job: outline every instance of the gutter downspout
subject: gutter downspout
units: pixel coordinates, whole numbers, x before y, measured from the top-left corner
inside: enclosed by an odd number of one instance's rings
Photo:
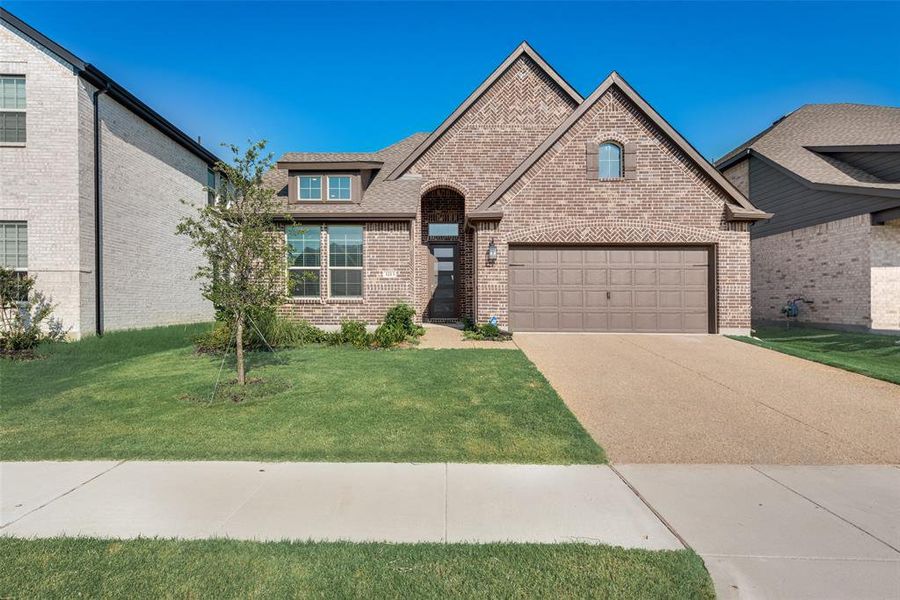
[[[103,268],[102,203],[101,152],[101,134],[99,116],[99,96],[108,92],[108,87],[98,88],[92,94],[93,113],[94,173],[94,216],[95,238],[95,325],[96,335],[101,338],[104,332],[103,317]]]

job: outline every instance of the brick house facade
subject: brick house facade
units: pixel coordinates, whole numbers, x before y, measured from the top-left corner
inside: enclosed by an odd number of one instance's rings
[[[732,332],[750,329],[750,257],[748,223],[766,217],[692,148],[615,73],[585,100],[526,44],[521,45],[432,134],[418,134],[376,153],[287,153],[267,178],[286,205],[285,227],[322,227],[318,296],[288,301],[283,312],[324,325],[335,325],[345,318],[377,324],[387,307],[399,300],[412,304],[422,320],[493,320],[511,330]],[[345,289],[331,289],[325,280],[333,269],[328,257],[330,228],[353,224],[364,232],[362,282],[356,297],[344,298]],[[322,193],[311,202],[298,191],[343,185],[339,177],[352,170],[363,184],[338,202]],[[524,266],[510,261],[511,252],[534,258],[510,285],[511,272]],[[542,260],[559,261],[553,269],[541,265]],[[391,236],[381,234],[389,221]]]
[[[799,299],[796,321],[822,327],[893,333],[900,331],[900,108],[849,104],[827,104],[803,106],[716,162],[722,172],[760,208],[774,213],[774,218],[751,226],[752,318],[757,324],[783,323],[786,318],[782,311],[790,300]]]
[[[111,330],[212,320],[213,309],[192,277],[201,259],[187,238],[174,235],[177,222],[193,210],[180,200],[205,204],[209,168],[218,159],[106,76],[4,10],[0,8],[0,78],[21,88],[25,126],[21,137],[12,142],[3,131],[0,154],[0,248],[14,235],[20,238],[18,252],[0,254],[0,263],[36,277],[36,287],[54,299],[56,314],[75,338]]]

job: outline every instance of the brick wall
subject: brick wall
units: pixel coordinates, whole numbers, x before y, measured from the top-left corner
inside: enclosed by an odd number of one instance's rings
[[[749,188],[750,184],[750,159],[744,159],[721,173],[740,191],[749,198],[750,194]]]
[[[42,48],[24,39],[0,23],[0,74],[26,75],[26,118],[27,140],[24,147],[0,147],[0,221],[26,221],[28,228],[28,272],[37,277],[37,288],[51,296],[57,305],[56,314],[77,337],[83,328],[80,313],[80,295],[82,275],[92,267],[81,264],[79,228],[79,147],[77,142],[78,120],[77,92],[79,79],[69,67]]]
[[[202,256],[190,248],[190,240],[174,232],[181,217],[195,213],[194,207],[183,205],[182,200],[198,206],[206,202],[207,165],[203,160],[179,145],[108,96],[100,96],[102,183],[103,199],[104,323],[107,330],[123,329],[212,320],[212,305],[202,297],[199,285],[192,277]]]
[[[717,302],[718,324],[721,331],[746,330],[750,324],[750,254],[747,224],[724,221],[724,206],[727,196],[615,88],[610,89],[499,201],[505,213],[499,224],[483,223],[478,225],[478,320],[495,315],[506,325],[508,243],[695,244],[714,246],[717,252]],[[635,146],[637,177],[630,179],[600,181],[587,176],[585,143],[611,140]],[[495,264],[487,264],[485,248],[493,237],[500,253]]]
[[[480,204],[514,168],[574,110],[575,104],[529,57],[522,56],[497,80],[441,138],[412,165],[410,172],[422,177],[425,194],[432,190],[454,190],[464,197],[465,210],[470,211]],[[460,316],[472,316],[474,310],[473,253],[474,233],[462,230],[459,242],[461,282],[457,291],[460,296]],[[416,249],[417,296],[416,309],[420,315],[426,312],[431,290],[428,274],[429,250],[427,240],[422,238]],[[417,227],[425,229],[429,216],[420,211]]]
[[[815,323],[848,325],[869,327],[871,322],[870,284],[871,280],[870,261],[870,216],[866,214],[756,239],[752,243],[752,257],[753,319],[763,321],[782,319],[781,310],[789,298],[804,297],[815,302],[810,305],[801,304],[798,320]]]
[[[871,271],[871,328],[881,330],[900,331],[900,220],[895,220],[881,226],[872,226],[871,231],[871,247],[870,251]]]
[[[319,326],[339,325],[342,320],[360,320],[372,325],[380,323],[389,308],[400,301],[414,306],[412,260],[413,247],[409,222],[373,222],[364,224],[363,248],[363,297],[359,299],[329,298],[327,225],[321,228],[321,246],[320,297],[315,299],[291,299],[281,307],[279,313],[295,320],[307,320]],[[305,224],[310,227],[319,227],[319,224]]]

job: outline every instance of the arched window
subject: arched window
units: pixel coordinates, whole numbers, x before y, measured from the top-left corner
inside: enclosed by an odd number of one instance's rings
[[[599,145],[599,158],[598,162],[599,170],[599,177],[602,179],[621,178],[623,176],[622,163],[622,150],[621,146],[613,142],[605,142]]]

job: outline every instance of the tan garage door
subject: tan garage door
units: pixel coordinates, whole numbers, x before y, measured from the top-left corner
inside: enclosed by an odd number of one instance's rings
[[[512,331],[656,332],[705,333],[709,331],[708,295],[709,252],[706,248],[674,247],[559,247],[511,246],[509,254],[509,299],[510,327]]]

